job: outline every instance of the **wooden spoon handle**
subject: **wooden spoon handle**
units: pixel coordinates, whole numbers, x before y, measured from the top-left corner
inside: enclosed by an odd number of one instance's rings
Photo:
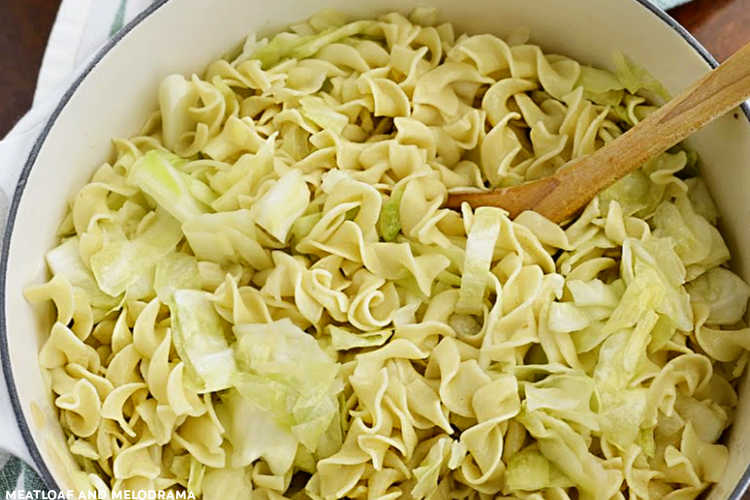
[[[750,96],[750,44],[747,44],[721,65],[643,120],[624,134],[593,153],[575,161],[559,170],[552,176],[529,183],[486,193],[455,193],[450,195],[446,206],[460,206],[461,201],[467,201],[473,206],[492,205],[507,209],[513,217],[524,210],[534,210],[552,220],[559,223],[574,215],[581,209],[600,191],[639,167],[646,161],[680,142],[701,127],[735,107]]]

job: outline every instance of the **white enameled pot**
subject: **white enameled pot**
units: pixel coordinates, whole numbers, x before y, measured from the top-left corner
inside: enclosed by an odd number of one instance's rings
[[[52,308],[34,308],[25,301],[22,292],[27,285],[45,280],[44,253],[55,245],[55,234],[70,197],[83,185],[111,151],[111,138],[134,134],[156,106],[156,89],[161,78],[170,73],[200,72],[205,65],[239,43],[249,31],[266,35],[325,8],[335,8],[357,16],[371,16],[392,10],[407,11],[418,5],[437,6],[443,19],[454,23],[458,31],[507,34],[521,27],[529,27],[532,40],[549,52],[564,54],[591,64],[609,67],[613,51],[621,50],[644,66],[674,93],[707,72],[716,61],[682,28],[646,0],[430,0],[426,2],[411,0],[321,0],[313,3],[296,0],[158,0],[104,47],[64,96],[27,160],[13,200],[4,240],[0,276],[3,306],[0,310],[0,345],[4,372],[23,439],[38,470],[50,488],[66,490],[74,487],[72,471],[77,470],[67,447],[36,357],[49,330]],[[689,143],[703,159],[703,174],[722,214],[722,229],[733,253],[733,266],[746,280],[750,280],[750,232],[745,228],[750,214],[750,112],[746,106],[724,117],[691,138]],[[722,481],[712,490],[710,498],[740,499],[750,479],[750,388],[745,382],[742,386],[736,421],[729,437],[730,462]]]

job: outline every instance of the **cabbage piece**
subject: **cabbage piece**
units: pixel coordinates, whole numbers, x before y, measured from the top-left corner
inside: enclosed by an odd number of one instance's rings
[[[586,428],[596,428],[598,424],[596,417],[591,408],[591,401],[594,394],[595,385],[593,379],[582,372],[575,372],[567,374],[552,374],[533,384],[526,382],[522,384],[525,392],[525,402],[526,410],[530,412],[542,410],[549,414],[578,424]]]
[[[273,160],[276,134],[274,133],[267,141],[263,143],[256,154],[244,154],[227,170],[219,171],[212,175],[210,181],[211,187],[222,194],[211,203],[211,207],[218,212],[235,210],[240,208],[239,197],[252,195],[257,187],[267,176],[273,172]]]
[[[163,210],[157,208],[153,219],[143,231],[131,240],[123,238],[105,242],[101,249],[94,253],[90,259],[91,268],[101,290],[112,296],[118,296],[127,291],[131,296],[130,289],[135,286],[139,289],[132,298],[140,298],[149,293],[152,287],[151,280],[154,267],[158,261],[174,249],[182,238],[182,230],[179,222]],[[146,286],[136,283],[145,279]]]
[[[306,96],[299,99],[301,107],[300,111],[302,115],[316,124],[325,130],[329,130],[337,135],[341,134],[343,130],[349,122],[349,118],[345,115],[336,111],[320,97]]]
[[[617,201],[621,206],[624,215],[629,216],[645,210],[650,206],[655,207],[661,197],[659,195],[657,200],[655,194],[651,187],[651,183],[647,175],[642,170],[637,170],[622,178],[598,194],[602,204],[602,210],[606,213],[610,201]]]
[[[244,500],[252,489],[252,482],[246,469],[242,468],[222,468],[220,469],[208,468],[205,473],[201,486],[203,500]]]
[[[686,287],[693,303],[706,305],[711,309],[706,323],[721,325],[729,325],[739,322],[745,314],[750,296],[750,286],[734,273],[718,266],[708,271],[696,279],[688,283]]]
[[[600,105],[617,106],[624,96],[623,85],[614,74],[608,71],[597,68],[582,65],[579,79],[576,85],[584,87],[584,97]]]
[[[686,270],[684,264],[681,260],[673,239],[653,237],[644,240],[639,240],[631,239],[629,243],[635,258],[634,272],[636,276],[641,271],[646,271],[657,270],[660,278],[672,287],[677,288],[686,282]]]
[[[612,498],[619,489],[622,481],[622,472],[606,468],[603,460],[590,453],[585,437],[580,432],[561,420],[551,416],[542,411],[524,412],[519,415],[518,420],[537,441],[540,453],[552,464],[560,470],[564,476],[570,479],[581,493],[583,498],[600,499],[602,500]]]
[[[664,296],[654,309],[658,313],[667,316],[677,328],[683,331],[690,331],[693,326],[693,310],[690,306],[690,297],[684,287],[685,275],[682,266],[676,267],[680,260],[673,258],[674,254],[669,240],[660,240],[655,238],[647,243],[659,241],[661,245],[652,245],[652,250],[655,262],[651,264],[639,260],[636,265],[636,275],[644,278],[649,283],[660,283],[665,292]],[[670,268],[671,261],[676,265]],[[666,253],[667,258],[662,257]]]
[[[630,445],[641,438],[641,425],[646,415],[648,388],[631,388],[632,381],[640,378],[645,371],[649,369],[650,363],[646,355],[646,345],[649,340],[649,334],[654,331],[659,321],[657,314],[649,310],[632,330],[623,330],[608,337],[600,346],[598,363],[594,369],[593,377],[597,390],[599,411],[597,415],[602,436],[622,450],[627,450]]]
[[[390,198],[382,204],[381,211],[378,221],[378,231],[382,239],[387,242],[393,241],[401,230],[400,215],[400,205],[404,190],[396,187],[391,194]]]
[[[211,191],[208,187],[177,168],[175,164],[176,155],[157,150],[153,150],[148,152],[133,164],[128,177],[128,181],[142,190],[152,198],[158,204],[180,221],[183,222],[209,211],[208,206],[193,193],[203,193],[202,198],[206,199],[206,190]],[[199,189],[198,184],[202,185]]]
[[[375,23],[371,21],[356,21],[337,28],[330,28],[314,35],[300,36],[295,36],[288,33],[281,33],[275,36],[269,43],[255,50],[251,57],[260,61],[263,68],[267,69],[284,59],[289,58],[301,59],[312,56],[319,50],[325,46],[347,37],[360,33]]]
[[[473,336],[479,333],[483,326],[476,316],[463,314],[452,314],[448,319],[448,325],[458,334],[459,338],[463,338],[465,336]],[[460,286],[460,278],[458,284]]]
[[[223,264],[229,262],[234,263],[243,262],[256,269],[265,269],[273,266],[269,251],[261,246],[257,239],[258,230],[253,222],[251,210],[245,209],[240,209],[235,211],[206,214],[194,218],[183,224],[182,229],[193,252],[199,260],[204,260]]]
[[[622,298],[620,305],[613,312],[606,324],[604,329],[608,334],[624,328],[632,327],[647,311],[655,309],[665,298],[667,290],[664,286],[653,273],[649,273],[649,276],[640,276],[631,282]]]
[[[501,221],[504,216],[503,212],[499,209],[491,207],[480,207],[474,213],[469,234],[467,239],[459,297],[456,306],[456,312],[467,314],[476,314],[481,313],[484,303],[484,297],[488,282],[490,266],[496,242],[499,234]]]
[[[641,90],[645,90],[651,92],[665,101],[670,100],[670,94],[662,84],[657,80],[643,67],[635,63],[621,52],[617,51],[613,56],[615,68],[615,74],[620,82],[630,93],[635,94]]]
[[[393,330],[387,330],[367,332],[356,332],[340,327],[329,325],[326,329],[330,336],[333,348],[340,351],[358,348],[369,347],[374,347],[383,345],[392,336]]]
[[[624,88],[623,84],[619,81],[616,75],[606,70],[584,65],[581,65],[581,70],[577,86],[583,86],[584,89],[595,93],[602,93],[614,90],[620,90]]]
[[[289,430],[278,424],[273,417],[272,413],[259,407],[250,399],[245,397],[238,391],[233,388],[221,394],[221,404],[217,405],[216,412],[219,419],[226,431],[227,438],[232,447],[232,453],[229,458],[229,465],[234,468],[242,468],[261,458],[267,463],[273,474],[278,475],[283,475],[291,468],[297,451],[298,441]]]
[[[582,330],[591,324],[591,320],[585,312],[574,304],[569,302],[552,302],[549,309],[548,326],[552,331],[560,333],[567,333]]]
[[[688,198],[683,196],[673,202],[665,202],[660,205],[654,214],[653,223],[655,236],[672,238],[675,243],[675,250],[688,270],[689,278],[694,278],[706,270],[717,266],[727,261],[730,256],[729,251],[718,229],[710,224],[704,217],[695,212]]]
[[[595,348],[605,340],[611,334],[605,331],[603,327],[605,323],[604,321],[593,321],[590,325],[583,329],[572,333],[571,338],[578,354],[587,353]]]
[[[621,390],[627,386],[633,374],[634,373],[626,373],[624,369],[624,353],[631,331],[627,329],[623,330],[608,336],[600,346],[598,354],[598,361],[593,372],[593,377],[596,385],[599,392],[608,392],[612,393]]]
[[[666,190],[665,178],[685,168],[688,158],[683,150],[676,153],[663,153],[646,162],[641,169],[635,171],[624,177],[600,193],[599,197],[602,202],[602,210],[606,214],[610,200],[614,200],[619,203],[625,216],[636,215],[641,218],[646,218],[654,212],[662,201]],[[654,182],[655,178],[663,179],[658,183]]]
[[[714,443],[721,439],[721,435],[728,426],[730,422],[730,418],[723,407],[716,401],[717,397],[713,395],[708,399],[700,400],[695,397],[688,396],[683,393],[678,393],[675,403],[675,409],[682,419],[693,424],[698,435],[702,440]]]
[[[256,224],[262,228],[280,242],[285,242],[288,234],[295,220],[303,214],[308,207],[310,195],[306,182],[298,170],[289,170],[259,199],[253,205],[252,212]]]
[[[603,437],[623,450],[627,450],[630,445],[638,440],[641,432],[640,426],[645,416],[648,388],[624,389],[616,391],[600,391],[600,410],[598,414],[599,424]]]
[[[512,455],[510,459],[506,473],[506,484],[509,489],[514,490],[535,491],[553,487],[566,488],[576,485],[542,454],[538,450],[536,446],[532,445]]]
[[[298,218],[293,224],[291,230],[291,240],[292,244],[290,246],[293,248],[309,234],[316,224],[320,221],[323,216],[323,212],[317,212],[305,215]]]
[[[173,252],[158,261],[155,271],[154,280],[154,289],[157,295],[162,302],[167,303],[171,298],[174,291],[178,289],[194,289],[199,290],[201,287],[201,281],[199,273],[197,260],[193,256],[178,252]]]
[[[227,341],[225,324],[216,311],[208,293],[201,290],[174,290],[169,305],[171,316],[174,345],[180,357],[193,374],[200,379],[198,392],[212,392],[222,390],[231,386],[231,379],[236,370],[234,354]]]
[[[675,333],[676,329],[671,319],[661,314],[656,324],[653,328],[650,334],[651,337],[648,348],[648,352],[655,352],[661,349],[672,337]]]
[[[692,206],[696,213],[702,216],[709,221],[712,225],[716,225],[719,217],[718,210],[713,200],[705,183],[702,179],[696,177],[685,180],[685,182],[688,187],[688,195]]]
[[[685,279],[685,269],[675,251],[671,239],[652,237],[645,241],[630,239],[625,241],[623,253],[632,252],[632,269],[628,264],[628,259],[623,258],[621,274],[629,284],[619,304],[612,314],[604,328],[606,332],[611,333],[624,328],[632,327],[651,310],[667,316],[678,329],[689,332],[692,328],[692,309],[690,305],[690,298],[683,286]]]
[[[571,293],[574,303],[580,307],[608,307],[615,308],[619,303],[625,288],[624,283],[620,280],[607,284],[598,279],[595,279],[590,281],[572,280],[566,282],[566,286]]]
[[[599,412],[599,426],[606,438],[624,450],[639,438],[639,428],[647,417],[648,389],[634,388],[638,381],[651,378],[659,371],[659,367],[650,361],[646,353],[646,345],[649,340],[649,334],[657,324],[657,313],[650,312],[634,329],[620,331],[608,337],[599,348],[599,358],[592,375],[597,389]]]
[[[84,263],[80,256],[78,237],[73,237],[64,241],[46,254],[46,261],[53,276],[62,275],[75,287],[84,291],[95,313],[95,317],[99,318],[106,312],[117,306],[120,302],[119,298],[111,296],[100,289],[94,276]]]
[[[238,340],[235,349],[240,371],[234,379],[234,385],[243,396],[272,415],[276,423],[290,432],[307,450],[314,453],[326,431],[339,414],[337,395],[342,388],[338,378],[339,366],[321,348],[316,339],[293,324],[290,320],[286,318],[272,323],[235,325],[234,330]]]

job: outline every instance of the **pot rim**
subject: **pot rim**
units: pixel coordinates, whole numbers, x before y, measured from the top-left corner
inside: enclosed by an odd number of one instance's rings
[[[103,45],[64,93],[35,142],[25,162],[17,183],[9,209],[2,241],[2,253],[0,257],[0,360],[16,421],[23,439],[40,476],[50,490],[62,491],[47,466],[24,415],[13,375],[10,361],[5,304],[7,300],[5,296],[9,249],[17,212],[30,172],[45,141],[58,117],[82,82],[115,45],[139,24],[170,0],[156,0],[133,19]],[[641,5],[684,39],[703,59],[712,69],[718,66],[717,60],[687,30],[668,14],[649,0],[631,0]],[[741,500],[743,494],[750,483],[750,463],[732,492],[727,500]],[[740,106],[746,118],[750,121],[750,105],[746,102]]]

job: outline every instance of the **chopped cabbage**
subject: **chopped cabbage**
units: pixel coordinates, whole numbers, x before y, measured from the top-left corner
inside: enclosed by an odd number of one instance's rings
[[[621,52],[617,51],[614,55],[615,73],[619,81],[629,92],[634,94],[643,89],[651,92],[665,101],[670,100],[670,94],[661,83],[657,80],[643,67],[635,63]]]
[[[312,56],[319,50],[327,45],[362,32],[372,25],[372,21],[356,21],[337,28],[333,27],[313,35],[299,36],[293,36],[287,33],[283,33],[276,36],[267,44],[256,49],[251,58],[260,60],[264,70],[287,58],[301,59]]]
[[[154,279],[154,289],[160,300],[164,303],[168,303],[176,289],[201,289],[201,283],[197,261],[194,256],[178,252],[173,252],[158,261],[156,265]]]
[[[97,316],[101,316],[105,312],[118,305],[121,301],[117,297],[109,295],[100,288],[93,274],[86,266],[81,258],[79,250],[79,237],[73,237],[64,241],[46,254],[46,260],[52,274],[65,276],[72,285],[84,291],[93,308],[97,311]]]
[[[158,261],[174,249],[182,238],[182,231],[179,222],[167,213],[159,208],[145,230],[130,240],[123,238],[105,242],[101,249],[94,253],[90,259],[91,268],[101,290],[112,296],[118,296],[124,293],[138,281],[145,278],[148,282],[146,293],[152,288],[151,280],[153,276],[154,268]],[[131,298],[142,298],[144,292],[134,294]]]
[[[208,293],[196,290],[180,290],[173,291],[169,306],[172,320],[173,340],[176,349],[181,358],[199,380],[197,390],[201,392],[212,392],[222,390],[231,386],[232,377],[236,372],[234,353],[227,340],[227,326],[216,311]]]
[[[263,409],[235,389],[231,389],[221,394],[221,402],[216,411],[219,418],[226,431],[228,439],[232,446],[232,453],[229,459],[229,466],[236,468],[246,467],[259,458],[263,458],[270,468],[272,473],[282,475],[292,466],[297,450],[298,442],[288,429],[277,423],[271,412]]]
[[[533,445],[511,455],[506,473],[506,481],[509,488],[516,490],[536,491],[548,488],[566,488],[576,484],[568,478]]]
[[[750,296],[750,286],[735,274],[727,269],[716,267],[708,271],[696,279],[687,284],[687,289],[693,303],[708,305],[710,312],[706,323],[721,325],[732,325],[742,320],[745,314]]]
[[[338,406],[337,395],[341,388],[338,378],[339,366],[321,348],[315,338],[301,330],[287,318],[272,323],[235,325],[234,331],[238,339],[235,349],[240,371],[234,377],[234,385],[243,396],[271,415],[277,424],[290,432],[306,448],[314,454],[321,438],[334,420],[338,417]]]
[[[476,314],[481,312],[484,305],[484,299],[490,272],[490,266],[495,246],[500,231],[501,219],[506,216],[500,209],[489,207],[479,207],[473,215],[471,228],[466,241],[466,249],[458,301],[455,308],[457,312],[467,314]]]
[[[266,269],[272,265],[270,252],[262,247],[258,240],[259,231],[253,223],[252,212],[246,208],[235,211],[205,214],[184,223],[182,227],[186,238],[193,252],[199,260],[205,260],[220,263],[235,262],[243,262],[256,269]]]
[[[397,188],[392,192],[390,197],[382,205],[378,221],[378,231],[382,239],[387,242],[394,241],[401,230],[400,213],[400,206],[403,193],[403,189]]]
[[[244,500],[249,491],[252,491],[252,485],[249,476],[244,468],[235,468],[215,469],[211,468],[204,473],[202,484],[202,498],[205,500]]]
[[[581,73],[577,85],[584,87],[584,96],[598,104],[602,105],[617,106],[624,96],[624,86],[615,75],[608,71],[588,66],[581,66]]]
[[[729,259],[729,251],[717,228],[713,226],[702,216],[695,212],[687,197],[680,197],[674,202],[665,202],[660,205],[654,214],[653,222],[654,228],[654,235],[671,238],[675,244],[675,250],[682,262],[688,269],[690,278],[695,277],[708,269],[724,263]]]
[[[646,241],[628,240],[624,244],[632,250],[632,268],[623,260],[623,275],[626,279],[627,287],[618,306],[613,312],[605,326],[605,331],[611,333],[624,328],[632,327],[650,311],[655,311],[668,317],[678,329],[689,331],[692,327],[692,310],[690,306],[690,299],[683,285],[685,278],[685,270],[673,247],[672,240],[653,237]]]
[[[567,333],[581,330],[590,325],[591,321],[589,317],[582,310],[571,303],[565,302],[553,302],[550,306],[548,321],[548,327],[553,331],[563,333]]]
[[[699,178],[692,178],[685,181],[688,188],[688,195],[696,213],[707,219],[711,224],[715,225],[719,217],[718,210],[712,198],[704,181]]]
[[[281,242],[286,241],[289,232],[296,219],[304,213],[309,203],[310,192],[304,179],[298,170],[290,170],[278,179],[265,194],[255,202],[252,211],[256,223],[272,236]]]
[[[129,182],[138,187],[154,199],[157,204],[166,210],[181,222],[185,221],[209,211],[208,206],[195,196],[197,180],[179,170],[174,163],[177,156],[157,150],[151,150],[133,164],[128,178]],[[199,191],[203,192],[209,189],[205,184]]]
[[[325,130],[329,130],[339,136],[349,121],[346,115],[337,112],[320,97],[306,96],[300,99],[300,112],[307,118]]]

